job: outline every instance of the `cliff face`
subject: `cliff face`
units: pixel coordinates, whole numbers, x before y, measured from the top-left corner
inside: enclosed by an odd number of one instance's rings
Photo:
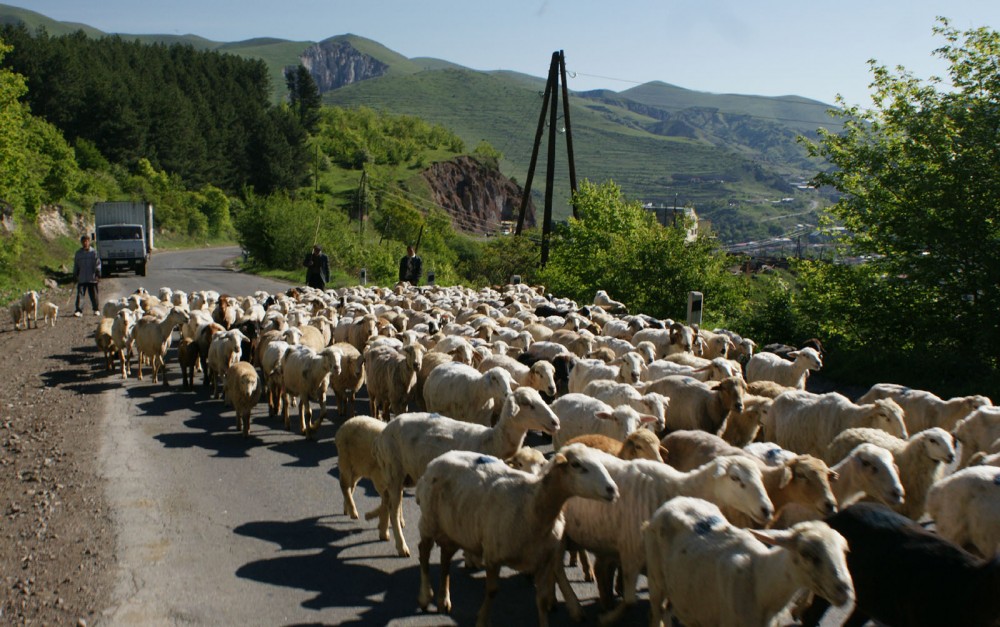
[[[464,232],[483,234],[489,233],[496,234],[501,230],[501,221],[512,221],[516,225],[523,191],[520,186],[497,171],[487,168],[474,159],[464,156],[445,162],[435,163],[422,174],[432,189],[434,202],[443,207],[452,215],[455,228]],[[535,208],[529,198],[525,219],[525,227],[535,226]]]
[[[321,94],[322,93],[356,82],[384,75],[388,69],[388,65],[370,56],[363,54],[346,41],[330,39],[313,45],[306,49],[300,57],[301,64],[309,70]]]

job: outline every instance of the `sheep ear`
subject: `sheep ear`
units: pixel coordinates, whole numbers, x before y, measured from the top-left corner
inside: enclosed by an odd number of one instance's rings
[[[786,465],[783,469],[783,473],[779,482],[779,489],[783,489],[790,483],[792,479],[794,474],[790,468]]]
[[[794,533],[789,530],[765,530],[747,529],[753,536],[761,542],[769,546],[776,546],[784,548],[791,548],[794,543]]]
[[[798,357],[800,353],[800,351],[792,351],[788,353],[788,357],[789,357],[794,360],[794,359]]]
[[[717,466],[714,475],[716,478],[720,478],[726,476],[728,472],[729,464],[726,460],[719,458],[720,463]]]
[[[566,464],[568,461],[566,457],[563,453],[557,453],[553,458],[553,464],[558,465]]]
[[[604,411],[600,411],[595,413],[595,417],[600,419],[607,420],[612,419],[614,415],[610,412]]]
[[[664,462],[668,459],[669,453],[668,449],[661,445],[658,448],[661,457],[664,461]]]
[[[646,414],[639,414],[640,422],[641,423],[645,424],[649,423],[653,423],[658,421],[657,417],[652,415]]]
[[[828,480],[830,483],[834,483],[839,479],[839,475],[840,474],[835,471],[831,470],[828,473]]]

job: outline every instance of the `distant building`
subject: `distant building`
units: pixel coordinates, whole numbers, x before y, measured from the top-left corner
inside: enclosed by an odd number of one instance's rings
[[[658,222],[663,226],[679,227],[686,222],[686,232],[685,241],[691,242],[697,238],[699,231],[699,226],[702,222],[699,219],[694,209],[687,207],[668,207],[664,205],[655,205],[652,203],[645,203],[644,208],[649,211],[653,212]]]

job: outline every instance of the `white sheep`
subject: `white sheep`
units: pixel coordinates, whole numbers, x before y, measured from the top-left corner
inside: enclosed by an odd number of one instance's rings
[[[646,328],[635,333],[630,340],[635,346],[644,341],[652,342],[656,349],[656,356],[661,359],[669,355],[677,353],[693,353],[694,339],[694,332],[692,328],[679,323],[674,322],[667,328]]]
[[[565,506],[567,537],[574,545],[597,554],[597,573],[609,573],[608,563],[617,557],[621,567],[623,603],[601,618],[602,623],[609,624],[619,619],[636,601],[636,585],[638,576],[646,565],[640,527],[662,503],[676,496],[696,496],[718,503],[729,505],[762,523],[771,519],[774,510],[763,485],[760,467],[755,461],[746,457],[721,457],[691,472],[683,473],[665,464],[644,460],[624,461],[600,452],[602,462],[619,488],[620,498],[615,504],[605,504],[583,499],[570,499]],[[610,582],[606,576],[599,576],[599,590],[602,600],[610,599]]]
[[[360,352],[351,344],[344,342],[339,342],[332,345],[341,351],[342,355],[341,369],[339,373],[331,376],[330,385],[337,399],[339,417],[348,418],[354,415],[354,405],[357,394],[365,382],[364,371],[364,359]]]
[[[237,361],[226,371],[224,390],[226,401],[234,407],[238,427],[242,432],[244,437],[248,438],[251,414],[253,409],[259,401],[262,391],[262,385],[255,369],[249,362]]]
[[[627,308],[625,304],[619,301],[612,299],[605,290],[598,290],[595,295],[593,303],[596,306],[606,311],[614,313],[627,313]]]
[[[557,449],[574,437],[593,433],[606,435],[622,442],[631,433],[645,423],[656,423],[656,416],[640,414],[628,405],[613,407],[595,398],[582,394],[571,393],[557,399],[551,406],[553,412],[559,417],[560,429],[553,437],[553,447]]]
[[[237,329],[233,329],[220,333],[216,333],[212,338],[207,357],[206,377],[213,382],[213,394],[216,399],[221,397],[220,381],[232,365],[240,361],[242,356],[241,343],[247,339],[245,335]]]
[[[423,610],[427,608],[433,595],[429,574],[430,553],[436,543],[441,547],[442,583],[435,602],[439,611],[450,612],[449,568],[452,557],[459,548],[486,568],[486,593],[476,621],[480,625],[489,624],[492,602],[499,586],[500,568],[506,566],[534,576],[539,625],[548,626],[548,614],[555,602],[554,583],[558,583],[567,599],[575,599],[561,565],[562,506],[571,497],[612,503],[618,496],[617,487],[598,459],[600,453],[581,445],[566,448],[556,454],[537,476],[512,469],[495,457],[467,451],[449,451],[431,462],[416,486],[416,498],[421,510],[419,555],[421,580],[418,603]],[[566,600],[571,616],[578,621],[584,614],[578,604]]]
[[[727,415],[731,412],[738,414],[744,411],[745,384],[740,377],[730,377],[718,383],[714,388],[690,377],[674,375],[662,378],[648,383],[641,388],[645,393],[654,392],[670,398],[667,426],[667,430],[688,429],[699,429],[716,434],[722,429]]]
[[[904,503],[905,492],[900,479],[898,469],[890,452],[882,447],[867,442],[858,445],[843,459],[831,468],[839,477],[832,485],[833,491],[838,503],[838,507],[842,509],[857,501],[866,494],[890,507]]]
[[[121,362],[121,378],[125,380],[130,372],[130,365],[134,349],[135,316],[131,309],[122,309],[113,317],[111,332],[114,352]]]
[[[142,363],[144,357],[149,359],[151,364],[153,384],[156,382],[158,374],[163,371],[162,377],[163,385],[168,386],[165,365],[165,356],[170,342],[173,329],[177,326],[186,323],[189,319],[189,314],[175,306],[163,320],[147,315],[142,317],[136,322],[133,334],[137,356],[137,363],[138,379],[142,381]]]
[[[500,366],[481,373],[471,366],[454,362],[448,362],[440,365],[430,372],[425,383],[423,393],[425,406],[429,412],[436,412],[449,417],[482,425],[489,425],[495,408],[499,408],[504,400],[511,392],[511,374]]]
[[[934,427],[940,427],[950,432],[961,419],[969,415],[980,407],[993,405],[988,397],[978,395],[952,398],[946,401],[928,391],[914,389],[897,384],[879,383],[873,386],[856,402],[860,404],[870,403],[879,398],[892,398],[904,409],[904,418],[908,432],[912,434]]]
[[[717,358],[728,358],[730,350],[734,350],[735,346],[731,338],[727,335],[699,329],[697,334],[702,344],[702,352],[700,357],[711,360]]]
[[[344,515],[357,520],[359,516],[353,496],[354,489],[361,478],[367,477],[371,480],[377,494],[381,497],[387,487],[382,470],[374,457],[373,446],[375,441],[384,429],[387,423],[369,416],[356,416],[347,420],[338,428],[335,438],[338,455],[337,465],[344,506]],[[379,539],[388,541],[388,513],[381,504],[376,509],[366,515],[366,519],[379,517]]]
[[[742,377],[742,371],[738,365],[724,358],[717,357],[700,366],[683,364],[673,360],[663,359],[654,361],[647,366],[641,377],[643,381],[652,381],[669,375],[682,375],[689,376],[704,382],[711,381],[720,381],[726,378],[734,376]]]
[[[102,317],[95,331],[95,342],[99,350],[103,353],[107,370],[113,370],[114,364],[115,347],[112,335],[112,331],[113,319]]]
[[[401,511],[403,488],[406,482],[418,480],[429,462],[441,453],[451,450],[470,450],[493,455],[502,459],[514,454],[521,446],[528,430],[539,430],[551,435],[559,429],[559,420],[534,389],[518,388],[506,399],[497,424],[491,428],[424,412],[401,414],[388,424],[374,445],[375,457],[383,471],[387,487],[382,496],[383,504],[388,511],[399,555],[408,557],[409,551],[401,531]]]
[[[644,359],[637,353],[631,352],[624,355],[607,364],[597,359],[584,359],[578,360],[568,376],[568,392],[583,392],[587,384],[594,380],[607,379],[622,383],[634,384],[639,382],[642,371],[645,367]]]
[[[58,317],[59,307],[55,304],[51,302],[46,302],[41,307],[45,324],[49,326],[55,326]]]
[[[834,513],[837,509],[837,501],[830,485],[838,480],[838,475],[821,460],[809,455],[793,455],[778,464],[768,464],[761,460],[763,483],[777,514],[790,507],[805,510],[818,517]],[[758,460],[748,452],[728,444],[721,437],[701,431],[684,431],[671,432],[660,442],[667,451],[665,459],[671,466],[683,472],[687,472],[703,465],[720,456],[739,455]],[[726,511],[728,520],[739,526],[749,526],[753,523],[742,514]]]
[[[822,367],[822,360],[818,351],[811,347],[807,347],[800,350],[789,353],[789,357],[795,361],[789,361],[773,353],[761,352],[753,355],[746,366],[746,378],[748,382],[764,380],[772,381],[788,387],[804,390],[806,386],[806,382],[810,371],[819,371]]]
[[[967,466],[971,458],[978,452],[993,452],[992,447],[1000,438],[1000,407],[982,407],[960,421],[953,430],[955,437],[961,444],[961,454],[958,467],[963,468]]]
[[[405,412],[416,383],[417,374],[421,369],[424,351],[420,345],[409,345],[398,351],[388,347],[377,347],[365,352],[364,367],[366,374],[367,389],[370,401],[370,415],[389,421],[391,415]]]
[[[334,347],[328,347],[317,353],[307,346],[295,346],[286,353],[281,370],[283,386],[282,408],[285,430],[290,429],[289,408],[293,397],[299,398],[299,414],[302,433],[311,439],[319,428],[326,413],[326,397],[331,375],[341,370],[342,353]],[[320,414],[318,420],[312,421],[311,397],[320,402]]]
[[[366,314],[357,319],[353,318],[341,318],[333,333],[333,342],[345,342],[349,343],[356,348],[359,352],[363,353],[368,340],[378,334],[377,327],[377,320],[374,315]]]
[[[531,474],[538,474],[545,465],[547,461],[543,453],[536,449],[526,446],[522,446],[519,450],[512,455],[504,459],[505,463],[512,468]]]
[[[669,407],[670,399],[661,394],[654,392],[641,393],[633,386],[608,380],[597,380],[589,383],[583,393],[598,399],[613,407],[628,405],[642,414],[647,414],[656,417],[656,422],[645,425],[658,432],[666,427],[666,416]]]
[[[31,328],[32,321],[37,330],[37,322],[39,302],[39,296],[36,290],[30,290],[22,294],[20,305],[24,322],[25,328]]]
[[[1000,550],[1000,468],[989,466],[973,466],[961,470],[943,479],[930,488],[927,499],[927,510],[934,522],[938,533],[943,537],[963,547],[971,547],[976,553],[993,560]]]
[[[501,367],[509,372],[518,386],[528,386],[553,398],[557,393],[555,379],[555,369],[551,362],[545,361],[538,361],[529,367],[508,356],[502,355],[494,355],[484,359],[478,366],[479,372],[485,372],[494,367]]]
[[[945,465],[954,461],[955,455],[951,434],[937,426],[914,434],[906,440],[895,437],[879,429],[863,428],[854,428],[843,431],[830,443],[825,458],[828,463],[834,463],[845,457],[860,443],[869,442],[890,451],[899,470],[899,475],[906,497],[905,502],[894,507],[895,511],[914,520],[919,520],[924,512],[927,492],[933,484],[942,477]]]
[[[281,369],[285,356],[292,347],[287,341],[272,339],[267,344],[260,358],[260,365],[264,382],[268,397],[269,416],[275,416],[280,410],[283,382],[283,377]]]
[[[847,564],[848,543],[841,535],[821,521],[802,522],[786,531],[749,531],[730,525],[716,505],[700,499],[677,497],[658,508],[643,529],[651,609],[651,626],[658,627],[663,624],[663,612],[668,601],[671,614],[687,626],[768,627],[803,587],[841,606],[853,599],[854,590]]]
[[[903,438],[908,436],[903,420],[903,410],[891,399],[879,399],[870,404],[856,405],[839,393],[815,394],[802,391],[791,391],[776,397],[762,423],[765,438],[798,453],[807,453],[821,458],[825,457],[826,448],[841,431],[854,427],[869,427],[882,429],[892,435]]]

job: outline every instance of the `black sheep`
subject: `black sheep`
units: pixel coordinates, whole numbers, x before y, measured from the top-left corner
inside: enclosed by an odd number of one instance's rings
[[[850,547],[847,562],[855,587],[857,606],[845,626],[861,626],[870,618],[896,627],[937,626],[987,627],[1000,625],[1000,556],[984,560],[943,539],[907,518],[879,504],[858,503],[826,519],[827,523],[845,537]],[[803,618],[803,625],[816,625],[830,604],[817,597]]]

